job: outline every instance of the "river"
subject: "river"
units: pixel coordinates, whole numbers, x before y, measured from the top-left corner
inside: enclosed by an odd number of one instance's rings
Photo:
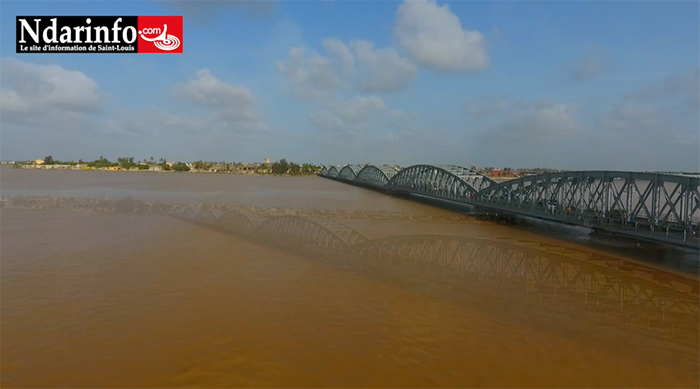
[[[436,278],[420,283],[421,273],[394,272],[391,266],[376,271],[343,266],[274,244],[276,236],[269,237],[270,244],[163,215],[127,214],[66,209],[3,207],[0,211],[2,319],[1,386],[7,387],[698,387],[698,358],[697,321],[686,315],[669,316],[647,328],[626,316],[631,312],[643,316],[649,307],[638,307],[623,317],[608,308],[582,311],[572,300],[571,307],[539,291],[524,302],[516,289],[506,293],[467,278],[443,288]],[[198,174],[22,170],[1,167],[0,193],[3,197],[32,196],[111,200],[127,198],[160,203],[245,205],[269,213],[325,210],[369,240],[427,234],[477,240],[486,246],[527,253],[535,247],[541,260],[563,260],[582,269],[594,263],[624,263],[631,271],[598,266],[596,272],[628,283],[630,289],[652,300],[653,296],[639,288],[634,277],[656,295],[682,296],[697,315],[697,295],[683,286],[697,284],[692,253],[651,253],[594,246],[583,231],[534,221],[510,226],[472,218],[449,220],[452,214],[446,210],[315,177],[280,177]],[[666,275],[673,288],[647,281],[655,270]],[[665,270],[676,258],[686,264]],[[408,214],[414,221],[394,217]]]

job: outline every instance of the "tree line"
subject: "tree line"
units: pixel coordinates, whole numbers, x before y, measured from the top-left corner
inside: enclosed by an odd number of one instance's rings
[[[186,172],[192,169],[200,171],[231,172],[237,171],[244,167],[251,167],[255,173],[262,174],[291,175],[311,175],[316,173],[321,170],[322,166],[307,163],[299,164],[282,159],[270,164],[252,164],[252,166],[244,163],[208,162],[200,160],[196,161],[189,165],[182,162],[177,162],[169,165],[164,157],[156,160],[152,157],[138,161],[133,157],[119,157],[116,162],[111,161],[103,156],[93,161],[87,162],[82,160],[76,161],[63,161],[55,160],[51,155],[44,157],[44,165],[69,165],[74,166],[79,164],[94,168],[101,168],[118,167],[128,170],[135,168],[139,170],[147,170],[154,166],[158,166],[167,171]]]
[[[273,174],[307,175],[314,174],[322,168],[322,167],[306,163],[300,165],[296,163],[292,162],[287,162],[286,159],[282,159],[273,163],[271,169]]]

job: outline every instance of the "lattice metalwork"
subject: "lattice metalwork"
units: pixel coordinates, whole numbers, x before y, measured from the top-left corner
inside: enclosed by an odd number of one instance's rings
[[[354,182],[361,183],[376,187],[382,187],[386,185],[392,177],[393,177],[399,172],[392,167],[387,165],[376,166],[372,165],[367,165],[358,172]]]
[[[468,183],[475,189],[479,191],[488,187],[496,183],[495,181],[488,177],[480,173],[474,171],[467,168],[455,165],[439,165],[437,167],[449,172],[460,178],[462,180]]]
[[[698,235],[700,218],[700,178],[692,176],[610,171],[582,171],[528,176],[490,186],[476,195],[475,203],[490,208],[591,227],[613,228],[631,235],[648,236],[653,238],[694,242]]]
[[[267,220],[258,227],[254,232],[257,237],[270,240],[276,243],[280,243],[322,252],[336,253],[346,250],[353,245],[365,241],[365,237],[354,230],[340,223],[325,219],[294,216],[281,216]]]
[[[187,207],[183,212],[181,216],[182,218],[187,219],[194,220],[199,212],[199,209],[195,207]]]
[[[360,165],[347,165],[341,169],[338,175],[338,177],[350,181],[355,180],[357,173],[362,170],[363,167]]]
[[[328,169],[327,176],[330,177],[337,177],[338,175],[338,170],[336,166],[332,166]]]
[[[680,335],[697,339],[699,306],[698,297],[670,286],[611,269],[591,261],[576,260],[560,254],[501,241],[453,236],[429,235],[418,235],[382,238],[356,245],[349,249],[351,253],[362,258],[363,263],[454,284],[465,287],[473,287],[481,291],[499,291],[531,302],[544,299],[550,305],[566,311],[595,316],[621,325],[653,328],[676,336]]]
[[[216,224],[218,218],[214,211],[206,208],[202,208],[198,213],[194,220],[195,221],[199,223],[212,225]]]
[[[609,171],[592,171],[566,172],[528,176],[500,183],[464,167],[449,165],[440,166],[416,165],[405,168],[399,172],[389,167],[378,167],[369,165],[360,170],[352,182],[402,193],[417,194],[445,200],[468,203],[503,213],[522,215],[615,232],[641,239],[676,244],[695,248],[700,247],[700,180],[699,176]],[[328,178],[334,173],[329,171]]]
[[[478,191],[494,184],[493,180],[471,170],[457,166],[447,165],[443,166],[421,165],[413,165],[402,170],[391,179],[385,186],[389,189],[409,193],[413,193],[453,201],[469,202]]]
[[[328,167],[327,166],[323,166],[323,167],[319,173],[319,175],[323,176],[327,175],[328,171]]]
[[[184,209],[182,206],[175,206],[170,213],[172,216],[176,216],[177,217],[182,216]]]

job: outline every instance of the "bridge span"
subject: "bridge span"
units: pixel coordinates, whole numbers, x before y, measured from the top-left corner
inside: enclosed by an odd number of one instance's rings
[[[489,213],[519,215],[584,227],[648,241],[662,242],[696,249],[700,247],[700,176],[621,171],[572,171],[532,175],[499,182],[470,169],[453,165],[436,166],[421,164],[399,169],[385,165],[380,166],[366,165],[325,166],[318,176],[351,184],[384,191],[389,194],[417,195],[433,199],[477,207]]]

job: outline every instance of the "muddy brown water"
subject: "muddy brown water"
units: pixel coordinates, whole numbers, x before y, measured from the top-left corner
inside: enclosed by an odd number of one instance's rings
[[[698,343],[664,339],[503,300],[490,294],[435,293],[414,283],[342,268],[299,253],[294,253],[164,216],[100,214],[63,210],[1,209],[0,213],[2,317],[0,379],[4,387],[698,387]],[[213,202],[284,208],[318,208],[443,214],[447,211],[314,177],[294,178],[114,172],[70,172],[13,170],[2,167],[2,196],[132,197],[137,199],[178,203]],[[484,223],[420,223],[351,219],[345,223],[371,239],[404,234],[444,234],[487,237],[559,245],[584,256],[601,255],[622,258],[620,253],[607,253],[575,239],[563,239],[534,230]],[[623,259],[636,261],[633,254]]]

